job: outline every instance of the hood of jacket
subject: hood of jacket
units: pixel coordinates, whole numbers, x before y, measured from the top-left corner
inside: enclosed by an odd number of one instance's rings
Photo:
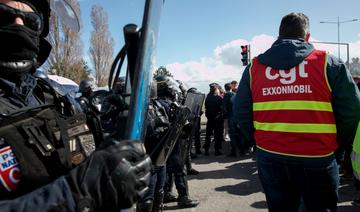
[[[264,53],[259,55],[258,58],[259,62],[265,65],[267,65],[275,69],[282,69],[286,70],[290,69],[299,64],[310,54],[315,50],[311,43],[307,42],[303,39],[294,39],[280,38],[274,42],[271,48]]]
[[[37,83],[36,78],[29,73],[25,73],[11,79],[7,78],[1,78],[0,76],[0,91],[1,95],[5,95],[12,103],[20,107],[27,106],[34,106],[38,105],[38,101],[34,98],[33,91]]]

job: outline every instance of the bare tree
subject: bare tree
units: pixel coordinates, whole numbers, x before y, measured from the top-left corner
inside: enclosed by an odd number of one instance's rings
[[[91,34],[91,45],[89,49],[90,54],[93,65],[95,72],[95,77],[97,86],[101,87],[107,84],[109,70],[113,59],[113,52],[114,40],[111,35],[109,31],[108,24],[108,16],[106,12],[101,5],[93,5],[91,12],[91,23],[93,27],[93,30]]]
[[[80,38],[80,32],[75,32],[69,29],[65,22],[64,24],[56,17],[58,16],[52,15],[50,22],[50,33],[48,39],[53,47],[51,54],[47,62],[44,67],[50,74],[54,74],[69,78],[77,82],[84,78],[86,71],[84,68],[83,54],[82,53],[83,45]],[[80,8],[79,4],[77,0],[69,0],[70,3],[77,14],[80,18]]]

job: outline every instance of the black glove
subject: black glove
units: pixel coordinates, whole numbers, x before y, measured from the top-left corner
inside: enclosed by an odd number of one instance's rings
[[[146,154],[143,145],[135,141],[121,141],[109,146],[104,149],[95,152],[85,161],[80,165],[71,171],[66,178],[74,195],[78,210],[82,211],[87,208],[98,211],[120,211],[120,209],[129,208],[137,201],[137,199],[142,197],[148,189],[148,185],[150,178],[151,164],[151,160]]]

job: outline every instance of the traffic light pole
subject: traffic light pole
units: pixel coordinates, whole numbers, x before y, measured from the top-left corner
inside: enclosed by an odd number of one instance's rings
[[[251,52],[250,43],[248,46],[248,65],[251,61]]]
[[[243,66],[247,66],[249,64],[251,56],[250,55],[250,44],[248,45],[243,45],[239,46],[241,47],[241,52],[242,58],[241,60],[243,64]]]
[[[353,19],[344,21],[340,21],[340,19],[341,18],[337,17],[337,21],[336,22],[332,21],[322,21],[319,23],[333,24],[337,24],[337,28],[338,40],[337,44],[338,46],[338,56],[340,60],[340,44],[341,46],[340,39],[340,24],[352,22],[359,21],[360,19]]]
[[[349,43],[345,43],[329,42],[322,42],[316,41],[312,41],[309,43],[314,43],[325,44],[338,45],[339,48],[340,46],[341,45],[345,45],[347,48],[347,59],[346,64],[349,69],[350,58],[349,53]],[[340,56],[339,54],[339,58],[340,60]]]

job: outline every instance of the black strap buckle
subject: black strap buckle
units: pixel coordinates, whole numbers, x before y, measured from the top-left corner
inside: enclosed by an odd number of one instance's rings
[[[32,124],[26,124],[28,125],[23,125],[22,127],[25,133],[28,137],[28,143],[36,146],[36,148],[40,151],[43,156],[51,156],[51,154],[55,149],[48,139],[41,130],[40,127]]]

